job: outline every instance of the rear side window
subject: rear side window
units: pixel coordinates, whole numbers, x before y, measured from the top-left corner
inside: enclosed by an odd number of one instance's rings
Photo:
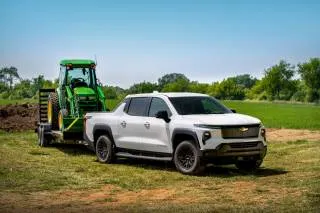
[[[145,113],[149,102],[149,98],[143,97],[139,97],[137,98],[132,98],[130,102],[130,103],[127,114],[134,116],[145,116]]]

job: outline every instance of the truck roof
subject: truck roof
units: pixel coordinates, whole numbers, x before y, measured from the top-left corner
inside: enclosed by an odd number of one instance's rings
[[[94,64],[96,63],[92,60],[88,59],[65,59],[60,61],[60,65],[61,65],[65,66],[69,64],[76,65],[89,65]]]
[[[155,97],[159,96],[176,97],[188,97],[203,96],[207,96],[209,95],[198,93],[182,92],[170,92],[166,93],[154,92],[153,93],[149,93],[135,94],[128,95],[127,97]]]

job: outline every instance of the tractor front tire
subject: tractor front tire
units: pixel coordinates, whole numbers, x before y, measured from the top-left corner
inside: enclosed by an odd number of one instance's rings
[[[58,98],[57,93],[52,92],[52,93],[49,94],[48,103],[48,123],[52,124],[51,125],[51,129],[54,130],[58,130],[59,128],[58,122],[59,108]]]

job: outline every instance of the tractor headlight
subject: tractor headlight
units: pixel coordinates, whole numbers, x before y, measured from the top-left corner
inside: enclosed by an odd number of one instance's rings
[[[96,100],[96,97],[94,96],[79,96],[78,100],[83,101],[91,101]]]

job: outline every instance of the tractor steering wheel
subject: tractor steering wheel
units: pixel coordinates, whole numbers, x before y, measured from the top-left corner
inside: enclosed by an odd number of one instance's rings
[[[71,87],[73,88],[81,86],[87,86],[87,84],[84,79],[79,77],[80,78],[73,78],[71,81]]]

